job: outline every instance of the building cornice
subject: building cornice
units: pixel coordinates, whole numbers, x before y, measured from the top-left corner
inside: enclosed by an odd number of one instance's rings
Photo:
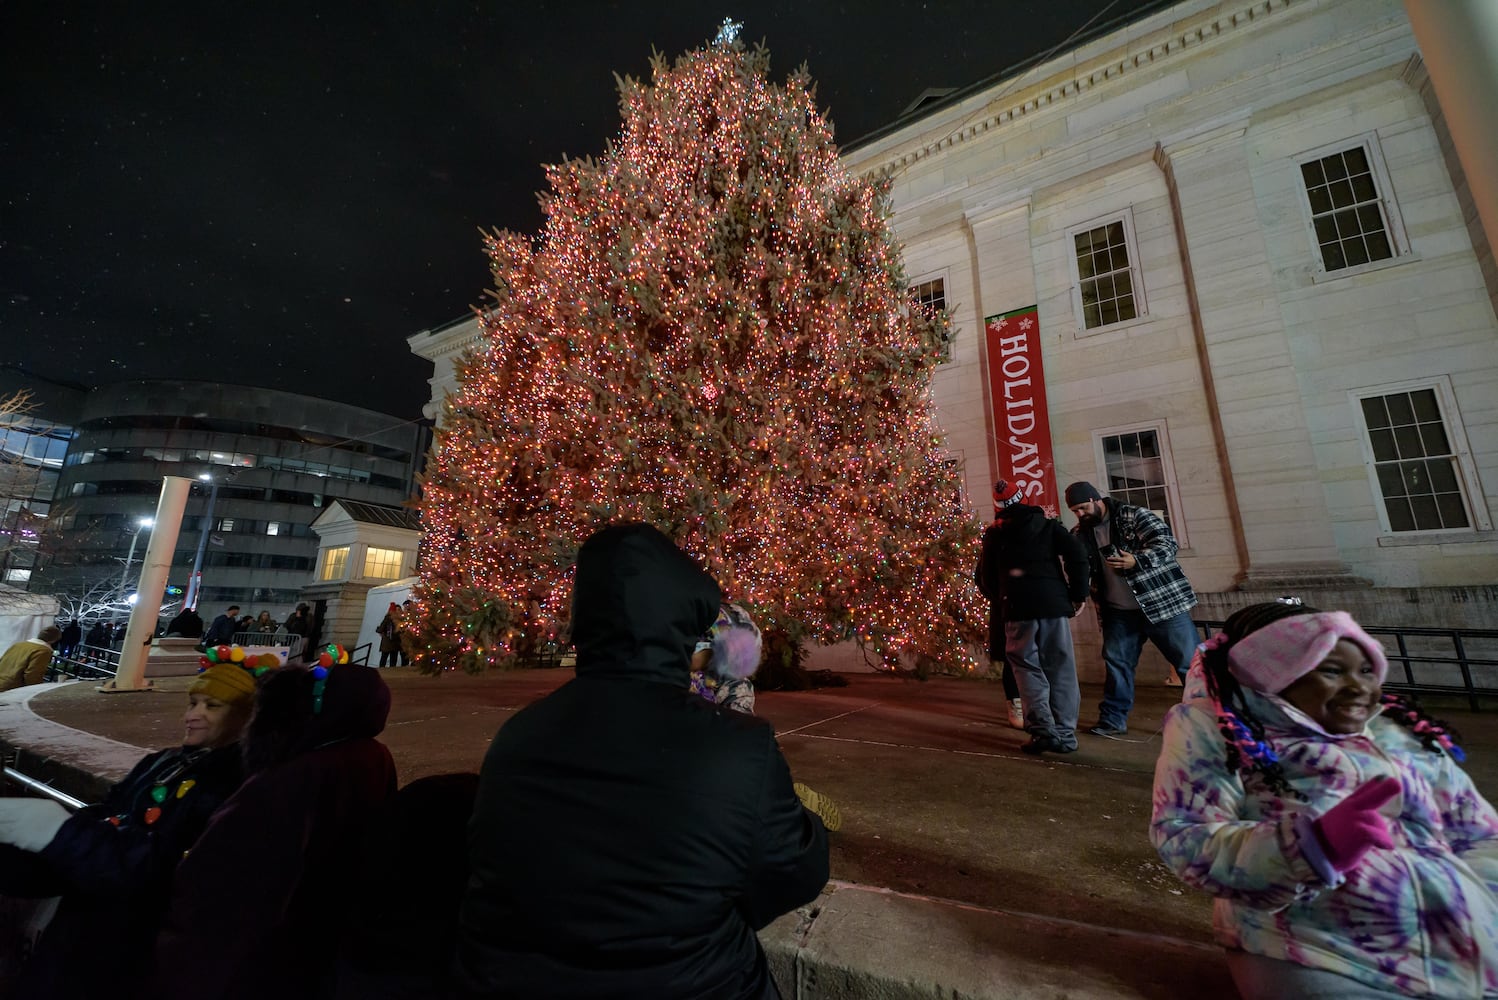
[[[1015,95],[1000,95],[990,100],[979,118],[965,121],[913,149],[859,171],[870,178],[891,174],[1001,127],[1023,119],[1060,102],[1148,68],[1157,69],[1205,43],[1285,10],[1300,0],[1255,0],[1230,13],[1207,13],[1190,22],[1173,24],[1161,30],[1158,40],[1144,49],[1132,52],[1130,44],[1119,45],[1071,73],[1053,74],[1032,88]],[[971,119],[972,113],[957,105],[951,117]],[[1008,81],[1000,81],[993,89],[1001,91]],[[1006,104],[994,111],[993,106],[1001,100]],[[1061,61],[1068,52],[1040,70]],[[1118,33],[1127,35],[1128,27]]]

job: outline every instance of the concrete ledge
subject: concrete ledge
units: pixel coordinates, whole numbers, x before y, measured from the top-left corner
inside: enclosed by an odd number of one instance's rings
[[[786,1000],[1025,1000],[1031,998],[1082,1000],[1237,996],[1220,950],[1214,946],[1014,912],[995,910],[834,881],[815,903],[775,921],[760,934],[774,978]]]

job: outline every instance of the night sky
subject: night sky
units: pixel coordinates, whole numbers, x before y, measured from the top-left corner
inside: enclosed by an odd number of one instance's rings
[[[725,16],[744,23],[743,37],[768,43],[776,80],[806,61],[843,144],[888,124],[927,87],[965,87],[1052,48],[1092,22],[1088,31],[1137,15],[1143,0],[951,0],[947,2],[768,0],[726,6],[691,2],[466,2],[394,0],[179,4],[15,0],[0,6],[0,358],[44,377],[92,385],[137,378],[185,377],[295,390],[412,418],[428,398],[429,363],[409,353],[406,336],[465,315],[490,283],[478,229],[538,230],[542,163],[600,152],[618,127],[614,72],[646,77],[653,47],[671,58],[710,39]]]

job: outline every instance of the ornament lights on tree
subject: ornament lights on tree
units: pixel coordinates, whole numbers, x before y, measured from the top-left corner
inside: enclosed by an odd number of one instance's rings
[[[424,482],[422,513],[426,534],[417,593],[415,661],[426,670],[503,665],[565,635],[572,563],[581,541],[606,523],[636,519],[655,524],[702,561],[728,594],[795,639],[856,640],[882,665],[971,670],[986,616],[971,579],[980,527],[963,506],[958,473],[945,462],[928,395],[948,319],[913,306],[888,214],[887,184],[847,173],[804,68],[777,86],[768,79],[769,53],[747,48],[727,21],[715,42],[668,63],[657,57],[651,83],[620,80],[621,131],[601,157],[549,166],[543,231],[533,240],[502,231],[485,238],[497,290],[481,313],[484,344],[461,360]]]

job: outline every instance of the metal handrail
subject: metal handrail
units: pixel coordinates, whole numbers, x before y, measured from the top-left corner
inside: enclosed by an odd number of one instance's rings
[[[71,810],[76,811],[85,807],[87,803],[52,787],[7,765],[3,769],[3,776],[30,791],[56,801]]]
[[[1473,675],[1473,667],[1498,667],[1498,658],[1469,656],[1468,644],[1475,639],[1498,643],[1498,630],[1480,629],[1363,625],[1364,630],[1371,635],[1392,637],[1395,650],[1385,649],[1385,655],[1390,664],[1391,676],[1396,666],[1402,671],[1403,680],[1386,679],[1384,686],[1391,689],[1428,694],[1453,694],[1465,697],[1473,711],[1481,711],[1480,697],[1498,697],[1498,687],[1478,686]],[[1417,679],[1415,672],[1415,664],[1456,667],[1462,678],[1462,685],[1428,683]],[[1453,655],[1447,656],[1434,653],[1411,652],[1407,641],[1410,637],[1447,639],[1451,642]],[[1209,639],[1214,630],[1223,628],[1224,621],[1204,621],[1195,623]]]

